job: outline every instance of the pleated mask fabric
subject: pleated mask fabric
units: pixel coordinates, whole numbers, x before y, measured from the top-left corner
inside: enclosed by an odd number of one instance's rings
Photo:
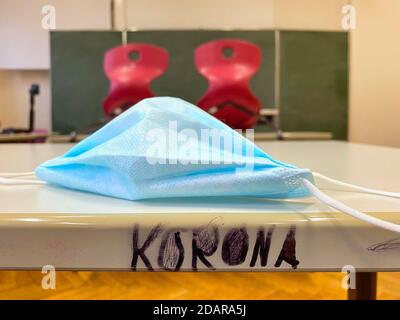
[[[73,147],[66,154],[41,164],[36,168],[35,173],[38,178],[49,183],[69,188],[123,199],[134,200],[154,198],[182,197],[231,196],[251,196],[275,199],[310,197],[310,193],[302,181],[306,179],[313,183],[313,177],[311,171],[275,160],[240,134],[201,109],[179,98],[165,97],[158,97],[143,100]]]

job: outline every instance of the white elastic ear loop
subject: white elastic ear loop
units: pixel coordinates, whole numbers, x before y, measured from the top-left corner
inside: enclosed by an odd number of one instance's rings
[[[400,193],[383,191],[374,189],[367,188],[347,183],[337,180],[328,177],[316,172],[313,172],[313,176],[329,182],[335,184],[363,192],[373,194],[386,196],[391,197],[400,198]]]
[[[28,172],[14,173],[7,173],[3,172],[2,174],[0,171],[0,177],[6,178],[10,178],[25,177],[35,176],[35,174],[32,170],[32,172]]]
[[[317,198],[322,202],[329,206],[358,219],[377,226],[382,228],[388,230],[400,233],[400,225],[399,225],[386,221],[373,217],[349,207],[342,203],[330,197],[324,193],[319,190],[316,186],[306,179],[302,179],[305,186],[310,192],[313,195]]]
[[[2,172],[4,173],[0,173],[0,185],[42,185],[47,183],[43,181],[34,180],[30,180],[18,179],[21,177],[36,177],[34,172],[30,172],[12,173],[6,173]]]
[[[42,185],[47,184],[46,182],[37,180],[28,180],[20,179],[4,178],[0,177],[0,185]]]

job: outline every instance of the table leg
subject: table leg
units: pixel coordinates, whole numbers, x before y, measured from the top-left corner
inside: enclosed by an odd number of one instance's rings
[[[377,272],[356,272],[356,289],[348,289],[348,300],[376,300],[377,292]]]

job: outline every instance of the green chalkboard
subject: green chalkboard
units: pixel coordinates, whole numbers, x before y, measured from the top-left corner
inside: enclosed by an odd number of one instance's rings
[[[103,55],[108,49],[121,43],[121,36],[120,32],[97,31],[73,32],[61,32],[57,31],[50,34],[51,54],[51,74],[52,96],[52,121],[53,131],[65,134],[77,129],[86,127],[98,121],[103,117],[102,107],[102,102],[108,91],[108,81],[103,72]]]
[[[323,131],[332,132],[335,139],[347,139],[348,109],[348,34],[343,32],[312,32],[282,31],[281,37],[281,126],[284,131]]]
[[[348,99],[348,34],[343,32],[316,32],[282,31],[281,36],[281,125],[284,131],[326,131],[334,133],[334,138],[347,139]],[[53,130],[62,133],[67,133],[90,125],[97,122],[103,117],[102,102],[108,91],[108,81],[103,72],[103,56],[108,49],[121,44],[121,33],[108,31],[62,32],[51,32],[51,65]],[[196,72],[193,58],[195,47],[210,40],[225,38],[236,38],[245,39],[258,45],[262,51],[262,64],[259,71],[252,79],[250,85],[265,107],[274,107],[274,70],[275,52],[274,30],[240,31],[187,30],[181,31],[163,30],[165,31],[141,31],[128,33],[128,42],[145,42],[161,46],[169,50],[170,58],[169,67],[164,75],[153,82],[152,89],[156,96],[177,96],[194,103],[200,99],[207,87],[207,81]],[[266,126],[258,126],[256,130],[266,130]]]

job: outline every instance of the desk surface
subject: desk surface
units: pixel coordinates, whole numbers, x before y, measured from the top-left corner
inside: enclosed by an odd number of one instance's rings
[[[352,264],[364,269],[396,269],[400,264],[400,258],[391,254],[400,248],[399,244],[390,245],[397,234],[379,229],[330,209],[313,198],[287,201],[272,201],[264,199],[242,198],[211,198],[126,201],[50,186],[0,186],[0,227],[6,230],[19,229],[30,228],[32,237],[36,229],[42,229],[41,237],[46,231],[51,235],[55,227],[61,234],[74,227],[74,233],[80,228],[88,228],[92,230],[126,230],[131,235],[133,225],[139,225],[144,230],[151,230],[157,225],[163,225],[165,230],[195,228],[202,226],[218,225],[221,229],[220,234],[221,241],[229,235],[230,230],[245,227],[249,235],[250,252],[256,240],[258,229],[274,227],[275,238],[279,238],[281,249],[291,230],[296,229],[297,250],[304,262],[299,266],[304,270],[327,269],[337,270],[346,264]],[[256,143],[274,158],[302,167],[306,167],[336,179],[368,187],[391,191],[400,191],[400,149],[371,146],[334,141],[282,142],[271,141]],[[0,145],[0,171],[9,172],[32,171],[35,166],[48,159],[60,155],[72,146],[67,144],[34,144],[16,145]],[[331,196],[357,209],[400,224],[400,200],[342,190],[334,190],[334,186],[318,181],[318,185]],[[87,265],[79,260],[76,265],[63,261],[61,268],[111,268],[124,269],[124,262],[106,267],[104,263]],[[358,258],[353,254],[356,248],[364,252]],[[332,255],[332,250],[342,250],[340,255]],[[80,239],[80,248],[83,241],[80,234],[75,240]],[[382,251],[388,254],[382,261]],[[92,243],[97,238],[92,234]],[[2,246],[0,235],[0,255]],[[353,259],[346,260],[352,254]],[[380,252],[379,258],[375,255]]]
[[[320,218],[318,223],[326,218],[325,213],[333,211],[313,198],[285,201],[270,201],[265,199],[243,198],[212,198],[170,199],[135,201],[127,201],[51,186],[0,186],[0,224],[11,223],[11,220],[4,221],[3,217],[13,214],[17,220],[20,214],[26,216],[47,215],[49,220],[61,218],[65,219],[78,217],[83,222],[95,221],[89,216],[109,216],[109,218],[118,220],[120,215],[128,215],[141,216],[146,223],[148,214],[158,214],[163,221],[174,220],[169,214],[185,214],[180,223],[192,223],[206,222],[210,214],[227,214],[226,218],[235,222],[243,218],[242,214],[262,214],[254,218],[278,220],[303,220],[306,216],[312,218]],[[364,145],[333,141],[324,142],[262,142],[257,144],[273,157],[282,161],[306,168],[346,182],[383,190],[400,191],[400,149]],[[0,145],[0,154],[4,155],[0,160],[0,171],[11,172],[31,171],[41,162],[64,153],[72,146],[68,144],[20,144],[12,145]],[[318,181],[319,186],[332,196],[360,210],[382,214],[400,213],[400,200],[343,190],[338,192],[333,185]],[[335,219],[346,220],[350,223],[355,220],[340,213]],[[188,213],[201,213],[201,215],[188,215]],[[397,216],[392,217],[397,220]]]
[[[33,142],[37,140],[44,140],[49,136],[47,133],[33,132],[31,133],[26,133],[6,134],[0,134],[0,143],[8,143],[27,142]]]

